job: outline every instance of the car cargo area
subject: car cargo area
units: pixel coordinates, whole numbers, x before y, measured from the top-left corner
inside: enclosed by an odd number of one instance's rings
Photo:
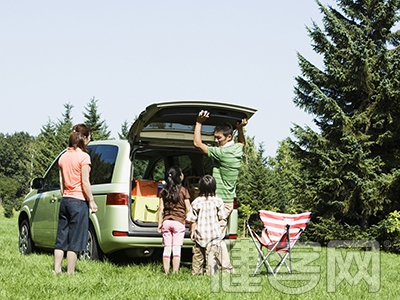
[[[132,219],[137,222],[158,222],[158,211],[159,201],[158,194],[161,189],[162,185],[162,181],[151,180],[137,179],[132,182],[132,191],[131,198],[132,196],[131,213]]]

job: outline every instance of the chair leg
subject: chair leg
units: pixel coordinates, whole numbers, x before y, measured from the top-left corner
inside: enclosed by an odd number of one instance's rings
[[[264,254],[262,250],[262,246],[260,244],[260,246],[256,244],[256,247],[259,253],[258,256],[256,268],[254,272],[253,276],[257,275],[258,272],[261,266],[264,265],[268,273],[268,271],[269,269],[272,273],[272,269],[267,260],[269,256],[272,253],[268,253],[267,256],[264,256]]]
[[[268,259],[272,252],[268,252],[268,253],[265,257],[263,252],[263,255],[259,255],[257,261],[257,266],[255,272],[254,270],[254,275],[257,275],[258,271],[262,265],[264,265],[267,272],[271,272],[273,274],[274,272],[271,266],[268,261]]]
[[[246,223],[247,227],[251,238],[258,252],[258,257],[256,266],[253,276],[257,275],[258,272],[262,264],[263,266],[263,263],[266,267],[268,272],[268,268],[265,261],[264,254],[262,250],[262,245],[257,242],[252,230],[249,225],[247,221]]]
[[[286,262],[287,257],[290,255],[290,252],[288,252],[283,256],[279,253],[277,252],[281,259],[277,266],[275,268],[273,273],[276,278],[276,274],[278,273],[280,269],[283,264],[287,267],[289,273],[292,274],[291,266],[290,269]]]

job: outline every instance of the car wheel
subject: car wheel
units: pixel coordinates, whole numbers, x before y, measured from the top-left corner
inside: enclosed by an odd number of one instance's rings
[[[103,256],[103,254],[98,244],[98,243],[95,231],[93,226],[90,222],[89,226],[88,235],[88,239],[87,243],[86,250],[80,253],[80,259],[85,260],[101,260]]]
[[[19,229],[19,250],[21,254],[26,255],[31,254],[34,250],[34,244],[31,238],[29,221],[25,218],[21,223]]]

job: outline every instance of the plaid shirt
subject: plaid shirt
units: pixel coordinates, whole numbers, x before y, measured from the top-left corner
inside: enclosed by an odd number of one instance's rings
[[[213,243],[220,241],[223,237],[219,223],[219,220],[224,219],[228,217],[222,199],[218,197],[208,197],[200,196],[195,199],[191,204],[186,220],[189,222],[195,222],[196,224],[194,235],[197,243],[202,247],[206,247],[208,243],[212,242]]]

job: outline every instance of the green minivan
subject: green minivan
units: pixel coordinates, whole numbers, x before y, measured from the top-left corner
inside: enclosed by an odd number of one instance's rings
[[[85,259],[100,259],[104,256],[121,250],[131,257],[152,257],[162,246],[162,236],[157,231],[158,192],[162,187],[166,169],[172,165],[179,165],[185,175],[184,184],[189,190],[192,200],[197,196],[197,182],[202,175],[212,173],[212,161],[193,146],[193,133],[196,117],[201,108],[210,111],[210,118],[203,124],[202,131],[203,143],[213,144],[213,130],[216,124],[229,121],[235,128],[237,122],[244,118],[249,119],[257,110],[232,104],[204,101],[175,101],[154,104],[147,107],[138,117],[130,129],[128,140],[115,140],[93,141],[87,147],[91,157],[92,166],[90,177],[93,195],[98,206],[98,213],[90,214],[87,250],[80,255]],[[61,199],[58,164],[59,155],[47,170],[43,178],[36,178],[32,180],[31,190],[23,201],[18,220],[19,232],[19,249],[22,254],[30,254],[36,249],[53,249],[57,230],[59,206]],[[230,250],[234,245],[237,237],[238,213],[235,207],[229,219],[228,231],[224,240]],[[187,226],[183,247],[189,249],[192,245]]]

